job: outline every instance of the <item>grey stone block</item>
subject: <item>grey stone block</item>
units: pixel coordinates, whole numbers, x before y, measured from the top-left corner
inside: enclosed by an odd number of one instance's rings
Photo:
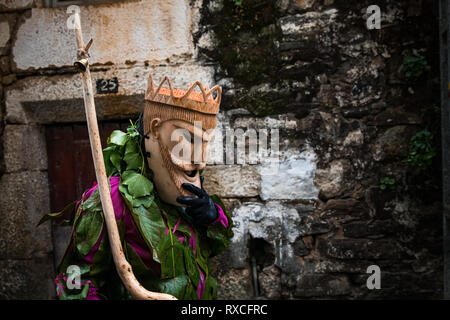
[[[45,128],[41,126],[13,125],[6,125],[4,132],[4,159],[6,172],[11,172],[23,170],[47,170],[47,159],[45,135]]]
[[[302,275],[297,278],[297,285],[294,294],[295,297],[315,297],[338,296],[345,295],[350,293],[350,285],[348,279],[344,276],[338,276],[318,274],[305,274],[307,275]]]
[[[260,184],[261,179],[255,167],[253,166],[225,165],[219,165],[215,166],[209,166],[204,170],[203,175],[205,176],[204,185],[205,189],[210,194],[217,194],[223,197],[253,197],[258,195],[260,191]]]
[[[44,172],[24,172],[7,174],[3,175],[0,181],[0,219],[2,223],[4,231],[1,237],[6,244],[6,256],[10,259],[30,259],[34,257],[43,257],[50,253],[53,249],[49,222],[37,228],[36,226],[41,217],[50,211],[49,206],[49,196],[47,174]]]
[[[265,267],[258,275],[258,280],[260,288],[260,294],[264,296],[269,299],[279,299],[281,296],[281,286],[280,271],[277,267],[272,265],[273,266]]]
[[[54,276],[54,270],[51,256],[49,255],[43,257],[30,260],[0,260],[0,284],[0,299],[52,299],[56,297],[55,287],[53,282]]]
[[[217,278],[217,285],[218,299],[223,300],[238,300],[251,299],[253,296],[253,291],[251,274],[248,269],[231,269],[226,273],[222,275]]]
[[[323,254],[331,258],[350,260],[355,259],[403,259],[408,257],[399,245],[395,241],[389,240],[344,239],[319,239],[318,249]]]

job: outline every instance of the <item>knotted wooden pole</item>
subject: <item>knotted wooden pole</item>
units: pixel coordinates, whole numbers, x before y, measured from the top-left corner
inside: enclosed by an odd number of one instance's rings
[[[85,110],[90,142],[100,196],[111,249],[116,269],[124,285],[134,299],[143,300],[177,300],[172,295],[148,291],[139,283],[134,275],[131,266],[125,258],[115,218],[104,162],[95,108],[94,97],[88,59],[89,57],[88,50],[92,42],[92,38],[85,47],[83,40],[80,19],[78,12],[74,15],[75,21],[75,32],[77,44],[77,60],[74,65],[80,70],[82,81]]]

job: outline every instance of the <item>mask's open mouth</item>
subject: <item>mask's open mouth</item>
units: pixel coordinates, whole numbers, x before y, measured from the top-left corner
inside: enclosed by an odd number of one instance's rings
[[[185,171],[185,172],[187,176],[192,178],[196,176],[197,172],[197,170],[192,170],[194,171]]]

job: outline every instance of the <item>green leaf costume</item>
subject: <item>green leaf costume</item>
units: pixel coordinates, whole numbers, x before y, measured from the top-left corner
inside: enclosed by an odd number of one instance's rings
[[[109,179],[114,210],[124,252],[139,282],[148,290],[171,294],[179,299],[216,299],[216,283],[210,274],[208,258],[218,254],[226,248],[232,235],[232,222],[220,199],[216,195],[211,196],[220,214],[219,220],[206,227],[192,227],[179,214],[185,209],[162,202],[152,184],[152,174],[147,165],[141,149],[141,138],[133,123],[126,132],[114,131],[108,139],[108,147],[103,150],[105,165]],[[48,214],[41,219],[40,223],[53,219],[73,226],[70,240],[63,258],[58,268],[58,275],[55,280],[59,299],[132,299],[117,274],[110,250],[101,203],[97,186],[85,192],[80,200],[68,206],[60,213]],[[69,274],[75,265],[76,272]],[[66,218],[69,211],[70,217]]]

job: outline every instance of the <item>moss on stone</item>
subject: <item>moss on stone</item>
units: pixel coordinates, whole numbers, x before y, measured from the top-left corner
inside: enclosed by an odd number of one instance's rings
[[[277,73],[279,63],[276,42],[281,36],[281,31],[276,27],[276,22],[280,15],[274,1],[266,0],[250,0],[244,1],[224,0],[222,9],[212,14],[203,14],[202,24],[212,26],[218,44],[216,50],[207,54],[221,65],[217,77],[232,77],[237,87],[242,88],[236,96],[235,103],[258,115],[263,115],[277,113],[277,106],[273,98],[269,99],[263,95],[259,96],[250,92],[250,88],[266,83],[276,84],[278,78]],[[208,7],[210,1],[205,1],[204,8]]]
[[[251,90],[247,91],[239,97],[237,102],[239,106],[248,110],[254,114],[260,116],[266,116],[275,114],[288,112],[287,106],[291,104],[294,99],[291,94],[284,94],[280,92],[276,91],[260,92]]]

